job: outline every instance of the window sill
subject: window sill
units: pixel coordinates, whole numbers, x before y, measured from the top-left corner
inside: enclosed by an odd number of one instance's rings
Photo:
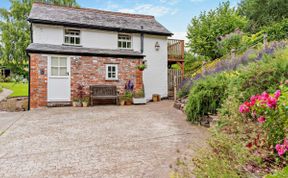
[[[117,48],[120,50],[124,50],[133,51],[133,49],[131,48]]]
[[[61,45],[65,46],[69,46],[78,47],[84,47],[81,45],[66,44],[65,43]]]
[[[118,82],[120,80],[118,79],[105,79],[105,81],[110,82]]]

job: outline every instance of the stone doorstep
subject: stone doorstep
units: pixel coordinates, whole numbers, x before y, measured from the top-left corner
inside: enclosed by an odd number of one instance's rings
[[[64,101],[65,102],[58,101],[60,102],[48,102],[47,105],[49,107],[59,107],[72,106],[72,102],[68,102]]]

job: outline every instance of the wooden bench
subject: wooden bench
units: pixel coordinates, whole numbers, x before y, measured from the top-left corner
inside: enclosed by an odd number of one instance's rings
[[[94,100],[99,99],[115,99],[117,106],[118,104],[118,96],[117,87],[112,85],[92,85],[94,86],[90,86],[90,95],[91,103],[92,107],[94,104]]]

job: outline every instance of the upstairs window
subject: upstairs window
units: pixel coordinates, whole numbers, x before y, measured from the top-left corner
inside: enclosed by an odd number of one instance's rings
[[[132,47],[132,39],[131,35],[121,34],[119,34],[118,37],[118,48],[121,49],[131,49]]]
[[[118,80],[118,65],[116,64],[107,64],[106,67],[106,80]]]
[[[64,44],[73,45],[80,45],[80,30],[69,29],[65,29],[64,39],[64,41],[65,39]]]

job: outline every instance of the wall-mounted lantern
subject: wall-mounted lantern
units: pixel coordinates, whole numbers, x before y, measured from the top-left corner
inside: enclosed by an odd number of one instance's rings
[[[155,45],[155,50],[158,51],[159,51],[160,47],[160,45],[158,41],[157,41]]]

